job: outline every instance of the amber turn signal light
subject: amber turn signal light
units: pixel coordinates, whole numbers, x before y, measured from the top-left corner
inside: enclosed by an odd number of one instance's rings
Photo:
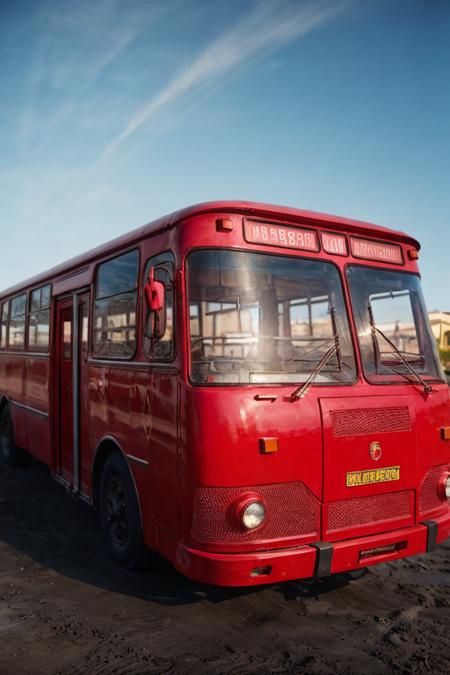
[[[278,452],[279,447],[278,442],[278,438],[260,438],[259,441],[260,446],[260,450],[262,454],[273,454]]]
[[[441,429],[441,434],[442,440],[450,440],[450,427],[445,427]]]
[[[233,222],[231,219],[217,219],[216,222],[216,229],[223,232],[226,231],[233,231],[234,227]]]
[[[418,260],[419,258],[419,251],[416,249],[409,249],[408,252],[408,258],[411,260]]]

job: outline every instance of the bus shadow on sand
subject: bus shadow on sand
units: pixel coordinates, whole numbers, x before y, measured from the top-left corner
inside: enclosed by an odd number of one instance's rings
[[[0,465],[0,540],[36,563],[61,575],[108,590],[165,605],[184,605],[207,601],[217,603],[234,598],[261,592],[268,587],[263,586],[232,589],[207,586],[189,580],[177,572],[170,564],[163,561],[157,567],[147,571],[132,572],[122,568],[109,559],[103,546],[100,529],[95,512],[83,502],[70,496],[64,489],[52,479],[46,467],[33,460],[26,469],[12,469]],[[347,585],[353,580],[350,575],[336,575],[326,580],[288,582],[270,587],[281,593],[287,601],[319,596]],[[11,556],[11,574],[17,567],[17,556]],[[21,564],[26,568],[26,558]],[[9,564],[3,559],[3,567]]]

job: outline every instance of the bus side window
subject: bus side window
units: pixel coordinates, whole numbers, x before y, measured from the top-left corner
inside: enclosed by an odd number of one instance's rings
[[[47,353],[49,348],[50,320],[51,287],[49,284],[45,286],[31,291],[28,328],[28,347],[29,351]]]
[[[1,320],[0,329],[1,333],[0,340],[0,349],[6,349],[7,345],[7,333],[8,329],[9,309],[10,304],[9,301],[5,301],[2,305]]]
[[[72,320],[65,320],[63,323],[63,356],[64,360],[71,360],[72,356]]]
[[[87,300],[82,303],[80,310],[81,324],[81,351],[84,357],[87,358],[88,352],[88,343],[89,321],[89,303]]]
[[[8,339],[8,345],[10,349],[19,350],[23,350],[25,346],[25,323],[26,317],[27,295],[25,292],[24,294],[17,296],[11,300]]]
[[[174,288],[173,284],[174,264],[172,254],[164,253],[148,260],[145,269],[142,287],[148,280],[151,267],[154,268],[154,279],[163,283],[165,287],[165,305],[161,311],[157,313],[146,310],[145,314],[146,318],[144,328],[144,354],[151,356],[152,360],[165,361],[173,361],[175,355],[174,314]],[[155,328],[159,325],[164,325],[164,333],[157,339],[152,340],[150,336],[155,335]],[[143,296],[143,302],[145,306],[145,299]]]
[[[95,357],[102,358],[132,359],[135,353],[136,345],[136,323],[139,250],[135,249],[124,254],[100,264],[97,271],[92,333],[92,352]]]

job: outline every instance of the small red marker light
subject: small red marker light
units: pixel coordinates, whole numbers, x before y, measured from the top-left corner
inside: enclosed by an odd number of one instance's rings
[[[260,438],[259,440],[260,450],[262,454],[273,454],[278,452],[279,447],[278,442],[278,438]]]
[[[419,258],[419,251],[416,249],[409,249],[408,252],[408,256],[410,260],[418,260]]]
[[[217,219],[216,222],[216,229],[219,231],[233,231],[234,227],[233,222],[231,219]]]

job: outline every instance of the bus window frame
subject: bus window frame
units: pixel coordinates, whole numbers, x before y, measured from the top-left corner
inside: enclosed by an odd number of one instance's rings
[[[417,277],[422,283],[422,277],[420,273],[412,270],[401,269],[396,265],[389,267],[377,265],[375,261],[373,265],[360,263],[356,260],[345,263],[343,270],[345,277],[345,282],[348,289],[348,293],[352,319],[353,323],[356,343],[360,365],[361,376],[369,386],[388,386],[406,384],[418,386],[418,382],[413,379],[409,382],[402,375],[398,375],[398,379],[394,379],[373,381],[369,379],[364,367],[364,363],[361,348],[354,312],[354,304],[348,280],[348,272],[349,268],[354,267],[391,272]],[[434,377],[425,374],[425,379],[426,383],[443,384],[447,382],[443,379]],[[435,357],[433,354],[434,364],[438,373],[444,368],[439,360],[435,361]],[[395,375],[390,376],[395,378]]]
[[[49,281],[28,290],[28,298],[26,326],[26,350],[29,354],[38,356],[45,356],[49,357],[51,355],[52,339],[52,311],[53,289],[53,284]],[[41,290],[49,285],[50,288],[50,294],[49,307],[39,310],[35,313],[48,310],[49,312],[49,323],[48,346],[46,351],[34,349],[30,350],[29,339],[29,335],[31,307],[31,297],[34,291]]]
[[[0,351],[4,352],[8,352],[9,328],[10,306],[11,298],[7,298],[2,301],[0,308]],[[7,316],[5,326],[5,341],[4,346],[2,346],[3,336],[3,311],[7,305]]]
[[[110,361],[121,363],[127,363],[135,360],[138,352],[140,342],[139,338],[141,305],[140,301],[141,291],[140,285],[141,267],[141,246],[135,244],[128,248],[115,253],[106,258],[96,262],[93,272],[93,276],[92,291],[90,301],[91,305],[89,315],[90,324],[88,327],[88,350],[89,358],[94,361],[100,361],[103,363]],[[98,273],[99,268],[104,264],[112,261],[123,256],[133,251],[138,251],[138,256],[136,282],[136,289],[130,289],[121,293],[105,296],[98,300],[103,300],[136,290],[136,312],[135,339],[134,352],[129,356],[114,356],[110,355],[104,356],[94,353],[94,317],[97,291]]]
[[[314,382],[312,387],[353,387],[360,383],[362,375],[362,367],[356,330],[353,319],[350,294],[344,270],[333,260],[321,256],[322,251],[310,253],[313,255],[306,255],[302,250],[300,255],[291,254],[283,252],[291,249],[283,249],[279,252],[261,250],[255,243],[255,248],[251,248],[216,246],[196,246],[188,249],[184,254],[181,267],[184,279],[184,298],[186,305],[184,320],[186,335],[185,341],[187,357],[186,361],[187,371],[187,381],[192,387],[215,388],[235,387],[240,388],[249,387],[278,388],[283,387],[292,388],[292,383],[272,382],[262,383],[248,382],[238,383],[234,382],[205,384],[193,381],[191,377],[192,367],[190,324],[189,277],[188,259],[192,252],[207,250],[240,252],[249,253],[256,253],[267,256],[278,256],[301,260],[325,262],[335,267],[339,276],[344,304],[347,315],[347,321],[351,347],[352,345],[355,368],[354,378],[346,382]]]
[[[29,290],[27,289],[9,298],[9,312],[8,317],[7,340],[7,351],[17,354],[15,353],[28,354],[27,347],[28,349],[27,340],[28,312],[29,302]],[[23,315],[24,319],[24,333],[23,346],[19,347],[11,346],[10,343],[10,329],[12,309],[12,304],[15,299],[22,297],[25,296],[25,314]]]

